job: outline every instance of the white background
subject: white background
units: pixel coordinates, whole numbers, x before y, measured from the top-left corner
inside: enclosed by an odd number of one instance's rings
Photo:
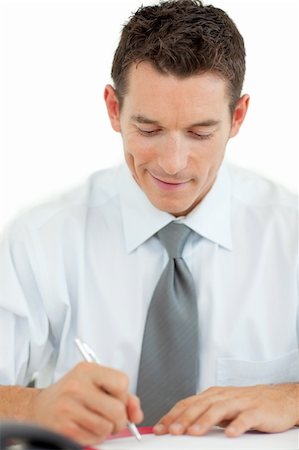
[[[41,202],[53,194],[79,183],[94,171],[122,161],[122,149],[120,136],[111,131],[103,100],[103,90],[106,83],[110,81],[110,67],[123,22],[141,5],[141,0],[1,0],[1,142],[0,165],[0,229],[17,214],[30,206]],[[239,135],[229,142],[228,157],[241,165],[251,168],[284,185],[294,192],[298,190],[298,147],[299,61],[298,2],[294,0],[215,0],[212,4],[225,10],[236,23],[245,40],[247,52],[247,74],[243,92],[251,95],[250,111]],[[143,0],[144,6],[152,2]]]

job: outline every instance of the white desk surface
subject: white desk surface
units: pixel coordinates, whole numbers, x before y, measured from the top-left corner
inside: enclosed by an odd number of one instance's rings
[[[172,436],[168,435],[160,436],[156,436],[152,434],[144,434],[140,442],[133,437],[126,437],[108,440],[96,448],[100,450],[133,450],[137,449],[163,450],[167,449],[176,450],[223,450],[227,449],[248,450],[261,450],[265,449],[278,450],[299,450],[299,429],[293,429],[283,433],[271,434],[267,434],[255,432],[249,432],[237,438],[230,438],[226,437],[221,429],[214,429],[209,434],[200,437],[184,436]]]

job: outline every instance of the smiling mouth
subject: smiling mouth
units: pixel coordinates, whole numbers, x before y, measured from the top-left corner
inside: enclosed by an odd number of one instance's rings
[[[179,181],[174,182],[166,181],[162,179],[158,178],[151,173],[149,172],[155,184],[159,187],[163,189],[170,190],[177,190],[183,188],[188,184],[190,180],[184,180],[177,182]]]

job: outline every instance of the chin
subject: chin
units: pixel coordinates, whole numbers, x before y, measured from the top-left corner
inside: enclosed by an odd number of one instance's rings
[[[174,216],[182,216],[192,209],[190,205],[186,206],[187,205],[178,205],[180,206],[167,204],[166,203],[159,201],[155,202],[151,202],[156,208],[160,210],[168,213]]]

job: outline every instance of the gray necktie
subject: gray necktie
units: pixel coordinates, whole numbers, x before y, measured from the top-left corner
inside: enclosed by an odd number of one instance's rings
[[[137,388],[137,394],[140,398],[144,416],[143,426],[152,426],[178,401],[196,393],[198,370],[198,321],[197,302],[193,278],[186,264],[181,255],[186,241],[191,230],[184,225],[172,222],[156,233],[167,250],[169,258],[168,264],[162,274],[154,291],[148,312],[145,327],[139,369]]]

